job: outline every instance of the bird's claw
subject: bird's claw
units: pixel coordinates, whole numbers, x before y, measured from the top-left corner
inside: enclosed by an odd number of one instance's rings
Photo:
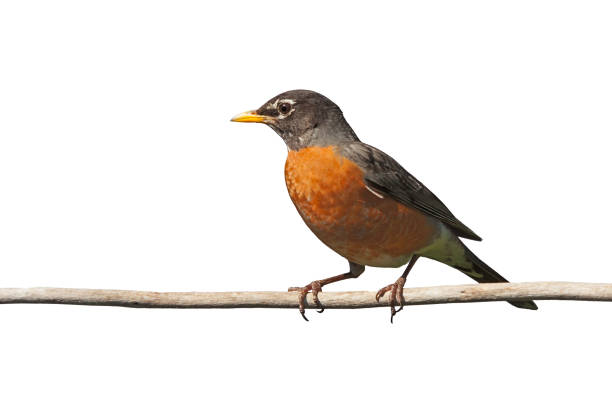
[[[395,283],[386,286],[382,288],[377,292],[376,297],[376,301],[379,302],[386,292],[391,291],[389,298],[389,303],[391,310],[391,323],[393,323],[393,319],[396,314],[403,309],[404,305],[403,290],[406,278],[400,276]],[[396,310],[395,308],[396,304],[400,307]]]
[[[314,304],[321,310],[317,310],[318,313],[321,313],[325,310],[318,297],[319,292],[322,292],[322,287],[319,281],[314,281],[309,284],[303,287],[291,287],[287,290],[293,292],[291,291],[299,292],[298,300],[298,304],[299,310],[304,320],[309,321],[305,314],[305,302],[307,294],[311,291],[312,295]]]

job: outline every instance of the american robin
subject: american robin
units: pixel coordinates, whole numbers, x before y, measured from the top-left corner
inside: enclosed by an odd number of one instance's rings
[[[407,275],[420,256],[439,261],[457,269],[478,282],[508,282],[503,277],[477,257],[459,238],[481,241],[479,236],[455,217],[435,195],[391,157],[373,146],[362,143],[345,119],[339,107],[323,95],[307,90],[292,90],[274,97],[254,111],[248,111],[234,116],[231,121],[265,123],[279,134],[289,148],[285,168],[285,179],[289,194],[303,220],[316,236],[329,247],[349,261],[350,272],[313,282],[303,287],[289,289],[299,292],[299,309],[305,320],[305,299],[308,292],[312,293],[314,303],[323,311],[318,295],[324,285],[346,279],[361,276],[366,266],[381,267],[397,267],[408,264],[403,274],[393,283],[379,290],[376,295],[377,301],[390,290],[391,323],[395,314],[403,308],[403,289]],[[517,307],[536,310],[536,304],[530,300],[508,302]]]

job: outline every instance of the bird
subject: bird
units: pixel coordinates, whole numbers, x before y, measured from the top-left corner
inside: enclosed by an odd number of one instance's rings
[[[357,278],[364,272],[366,267],[396,268],[407,264],[403,273],[396,281],[380,289],[375,295],[378,302],[388,291],[392,324],[394,316],[404,307],[403,291],[407,276],[420,257],[432,259],[455,268],[479,283],[509,282],[474,254],[461,239],[481,241],[480,237],[452,214],[440,199],[389,155],[373,146],[361,142],[336,104],[321,94],[308,90],[291,90],[273,97],[256,110],[247,111],[230,118],[234,122],[263,123],[273,129],[284,141],[288,150],[284,171],[286,186],[290,197],[302,219],[318,239],[349,262],[349,272],[315,281],[301,287],[290,287],[290,291],[298,292],[298,309],[306,321],[305,306],[306,295],[310,292],[319,313],[325,310],[318,297],[323,286],[346,279]],[[514,300],[508,302],[518,308],[537,310],[537,305],[531,300]]]

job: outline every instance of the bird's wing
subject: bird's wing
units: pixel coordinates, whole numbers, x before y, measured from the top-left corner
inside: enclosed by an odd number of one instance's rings
[[[391,157],[378,149],[360,142],[341,143],[337,148],[340,154],[357,164],[364,172],[364,180],[367,186],[384,195],[390,197],[406,206],[418,209],[424,213],[439,220],[461,237],[481,241],[480,237],[455,217],[450,211],[435,195]]]

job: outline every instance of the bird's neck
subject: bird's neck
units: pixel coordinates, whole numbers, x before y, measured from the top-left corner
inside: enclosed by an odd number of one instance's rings
[[[283,137],[289,149],[296,151],[308,147],[325,147],[339,144],[344,142],[359,141],[358,137],[350,126],[344,119],[343,121],[325,122],[318,124],[299,135],[287,135]]]

